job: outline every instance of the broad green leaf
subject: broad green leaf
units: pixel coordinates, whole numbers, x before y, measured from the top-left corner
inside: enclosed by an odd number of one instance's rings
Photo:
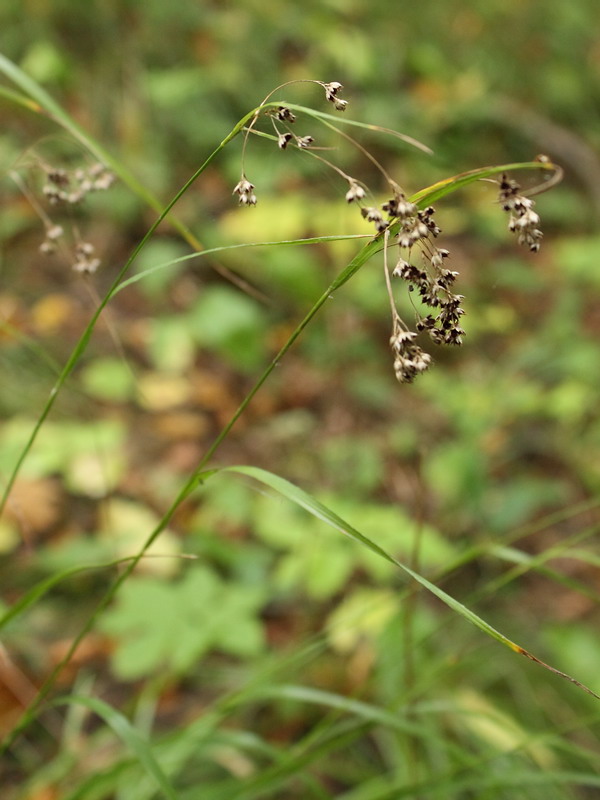
[[[198,566],[190,569],[182,580],[171,583],[150,577],[132,578],[123,586],[116,603],[100,620],[99,625],[104,632],[116,638],[117,646],[112,661],[115,672],[121,679],[132,680],[162,670],[176,675],[184,673],[210,650],[218,650],[242,657],[256,654],[262,649],[264,642],[262,627],[256,614],[266,598],[263,589],[224,582],[218,575],[207,567]]]

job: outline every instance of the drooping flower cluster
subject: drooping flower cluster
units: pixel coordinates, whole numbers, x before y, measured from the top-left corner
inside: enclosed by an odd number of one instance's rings
[[[410,383],[419,374],[426,370],[432,361],[431,356],[423,350],[415,341],[417,334],[407,329],[398,316],[394,315],[392,336],[390,338],[390,344],[394,357],[394,371],[399,383]]]
[[[266,105],[265,114],[271,119],[279,149],[284,150],[291,144],[302,150],[310,149],[315,140],[312,135],[299,136],[289,127],[296,122],[297,117],[287,105],[267,105],[267,101],[276,91],[290,84],[302,82],[314,83],[324,88],[326,100],[332,103],[337,111],[344,111],[349,103],[338,96],[343,87],[341,83],[335,81],[327,83],[315,80],[307,81],[291,81],[272,91],[265,99],[254,116],[247,129],[244,141],[244,154],[249,133],[253,131],[255,125],[260,115],[260,109]],[[257,198],[254,192],[254,185],[249,182],[245,176],[243,158],[242,159],[242,177],[232,192],[238,195],[240,205],[252,206],[257,204]],[[287,130],[281,130],[278,124],[283,124]]]
[[[461,345],[465,334],[461,324],[465,312],[462,307],[463,295],[456,292],[455,285],[459,272],[448,268],[449,250],[439,247],[436,240],[442,231],[435,220],[435,209],[431,206],[421,208],[409,198],[375,158],[358,142],[344,132],[335,128],[339,134],[356,146],[381,173],[391,188],[392,197],[380,206],[367,203],[368,187],[358,179],[347,174],[316,151],[322,148],[313,147],[314,138],[309,135],[299,136],[289,127],[296,122],[296,116],[288,106],[267,103],[272,93],[264,100],[265,114],[271,119],[279,149],[286,150],[290,144],[301,150],[310,150],[311,155],[333,170],[347,182],[346,201],[357,205],[363,218],[375,227],[376,235],[384,241],[384,271],[392,312],[392,332],[390,343],[393,352],[395,375],[400,382],[410,382],[432,364],[432,357],[416,343],[421,332],[437,345]],[[520,186],[506,175],[502,175],[500,186],[500,203],[509,216],[509,229],[517,235],[519,243],[534,251],[539,250],[542,234],[538,227],[539,215],[533,210],[534,202],[520,192]],[[397,309],[391,278],[397,278],[406,284],[410,297],[418,297],[419,303],[413,303],[415,315],[414,330],[404,323]],[[343,87],[337,82],[309,81],[323,86],[327,100],[339,111],[344,111],[348,103],[337,95]],[[242,178],[233,190],[242,205],[255,205],[254,187],[245,177],[242,157]],[[388,268],[388,253],[393,246],[399,250],[395,266]],[[244,153],[248,137],[259,117],[258,110],[246,130]],[[426,148],[413,140],[413,144]]]
[[[33,168],[42,172],[45,180],[41,190],[43,197],[51,207],[59,207],[63,205],[75,206],[81,203],[90,192],[109,190],[115,180],[115,175],[104,165],[98,162],[90,166],[71,169],[51,166],[43,159],[34,154]],[[49,210],[39,201],[35,191],[31,189],[16,170],[11,170],[10,175],[41,219],[45,229],[45,237],[39,247],[40,252],[46,255],[53,255],[60,249],[65,258],[72,260],[72,267],[74,271],[88,275],[94,273],[101,263],[99,258],[94,255],[95,248],[90,242],[82,241],[77,225],[72,225],[66,228],[52,219]]]
[[[106,166],[98,162],[87,168],[81,168],[71,171],[61,168],[45,167],[46,181],[42,191],[49,202],[54,205],[61,203],[76,204],[82,201],[89,192],[108,190],[114,182],[115,176]]]
[[[96,272],[101,262],[99,258],[94,256],[95,248],[90,242],[80,242],[76,245],[75,252],[76,258],[73,266],[73,270],[79,273],[90,275]]]
[[[234,188],[233,193],[239,195],[239,203],[242,205],[256,205],[257,199],[254,193],[254,185],[248,181],[244,176]]]
[[[537,227],[540,221],[540,217],[533,209],[535,202],[530,198],[520,194],[520,185],[503,173],[500,183],[499,200],[504,211],[509,212],[509,220],[508,227],[510,231],[516,234],[518,243],[527,247],[533,252],[539,251],[543,234]]]
[[[397,314],[391,288],[388,281],[388,288],[393,311],[393,333],[390,341],[394,355],[394,367],[396,376],[400,382],[411,382],[417,374],[427,369],[432,360],[415,342],[418,332],[426,332],[434,343],[460,345],[465,334],[460,324],[464,311],[461,306],[462,295],[454,293],[453,288],[458,272],[446,268],[445,263],[450,251],[436,246],[433,241],[442,233],[435,220],[433,206],[422,209],[408,199],[398,186],[392,183],[393,196],[378,209],[374,207],[361,207],[361,214],[368,221],[374,223],[377,233],[386,232],[386,280],[387,276],[387,245],[392,235],[400,254],[391,274],[407,283],[409,292],[417,292],[423,305],[432,311],[424,314],[417,312],[416,331],[410,331]],[[350,202],[360,201],[365,194],[358,191],[362,187],[352,182],[345,198]],[[416,256],[421,264],[415,264]]]

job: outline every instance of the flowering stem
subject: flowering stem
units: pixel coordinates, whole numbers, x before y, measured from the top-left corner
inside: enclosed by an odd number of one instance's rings
[[[117,275],[105,296],[98,305],[52,389],[48,399],[26,443],[21,452],[0,499],[0,515],[2,513],[19,472],[35,441],[40,430],[52,408],[60,391],[86,349],[96,324],[102,312],[117,290],[122,280],[139,254],[151,238],[158,227],[178,201],[192,185],[219,153],[243,128],[255,112],[252,111],[240,120],[232,130],[161,211],[157,218],[137,245]]]

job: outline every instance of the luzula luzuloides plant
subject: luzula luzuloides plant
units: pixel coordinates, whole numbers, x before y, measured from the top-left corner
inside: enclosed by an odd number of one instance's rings
[[[7,95],[31,110],[44,108],[44,112],[82,143],[99,162],[98,166],[66,178],[58,169],[47,175],[46,201],[50,204],[78,202],[89,190],[109,188],[112,171],[155,210],[158,216],[117,273],[65,365],[8,480],[0,505],[4,506],[21,467],[65,383],[82,356],[99,317],[115,294],[145,273],[125,280],[127,272],[163,220],[169,220],[196,252],[183,258],[197,258],[202,248],[195,236],[172,214],[172,209],[221,151],[240,133],[244,134],[241,176],[233,191],[242,206],[254,206],[257,202],[255,187],[246,174],[244,158],[251,133],[270,137],[282,152],[294,147],[330,167],[345,183],[345,200],[359,208],[362,218],[375,226],[375,238],[363,247],[325,290],[260,376],[196,466],[138,552],[118,576],[72,642],[65,655],[42,686],[32,704],[4,743],[6,749],[32,721],[58,677],[96,620],[173,517],[178,508],[197,487],[222,470],[207,467],[215,453],[281,359],[334,292],[350,279],[374,253],[383,250],[385,281],[392,309],[392,347],[397,380],[408,383],[429,367],[432,359],[416,341],[419,333],[427,334],[434,343],[460,345],[464,334],[461,325],[463,297],[454,290],[458,272],[449,268],[449,250],[436,245],[440,232],[431,203],[476,180],[492,180],[499,185],[499,204],[509,215],[509,229],[516,234],[519,242],[537,252],[542,236],[531,195],[548,188],[560,179],[561,170],[542,156],[535,162],[481,168],[446,179],[409,196],[367,149],[335,124],[337,118],[313,109],[270,100],[275,93],[294,83],[318,84],[336,111],[344,112],[348,102],[339,96],[343,87],[339,82],[292,81],[278,87],[255,109],[242,118],[166,205],[162,205],[126,169],[73,121],[47,93],[7,59],[0,55],[0,70],[17,84],[25,95]],[[401,569],[464,618],[513,651],[542,664],[534,655],[517,645],[442,590],[405,565],[304,492],[271,473],[251,467],[231,467],[227,470],[250,476],[262,482]],[[296,136],[293,126],[298,114],[306,114],[354,145],[381,173],[390,191],[384,203],[367,203],[369,188],[323,156],[313,135]],[[409,326],[399,313],[392,288],[393,279],[403,282],[411,294],[420,298],[424,311],[415,310],[415,325]],[[552,177],[540,186],[525,192],[507,175],[509,169],[539,169]],[[63,233],[60,225],[42,214],[47,236],[41,249],[51,252]],[[98,267],[95,254],[86,247],[73,267],[86,276]],[[422,149],[429,149],[407,136],[371,124],[342,120],[360,128],[389,133]],[[568,675],[544,664],[547,668],[595,695],[592,691]],[[258,123],[268,117],[274,133],[258,131]],[[391,266],[389,254],[392,250],[396,253]]]
[[[326,123],[362,151],[380,172],[388,185],[391,197],[379,206],[367,204],[368,187],[319,154],[315,138],[311,135],[297,136],[292,127],[297,118],[290,107],[284,105],[264,107],[274,93],[296,81],[278,87],[266,97],[245,130],[241,176],[233,191],[242,206],[254,206],[258,202],[254,184],[246,177],[244,157],[249,136],[254,131],[262,114],[270,118],[278,147],[282,150],[292,147],[306,151],[333,170],[347,182],[346,201],[358,206],[363,218],[374,225],[377,235],[383,238],[384,268],[385,282],[391,305],[392,325],[390,344],[393,353],[395,377],[402,383],[408,383],[430,366],[432,358],[417,342],[418,333],[425,332],[436,345],[461,345],[465,332],[461,326],[463,295],[453,291],[459,272],[448,268],[450,252],[436,243],[441,230],[434,217],[435,209],[432,205],[420,208],[366,149],[347,134]],[[534,201],[520,192],[520,185],[503,173],[497,182],[501,207],[510,214],[509,230],[517,234],[518,242],[535,252],[539,250],[542,234],[538,227],[540,218],[533,209]],[[394,296],[391,278],[398,278],[406,284],[408,291],[419,296],[422,309],[416,310],[413,330],[400,315]],[[345,111],[349,102],[338,96],[343,87],[339,82],[301,81],[319,84],[325,91],[326,98],[339,111]],[[388,253],[393,247],[396,252],[394,267],[390,269]],[[539,161],[549,163],[545,156],[537,156]]]
[[[462,306],[463,296],[454,290],[459,271],[450,268],[450,251],[437,243],[441,230],[435,218],[435,208],[431,205],[420,205],[412,199],[365,147],[330,121],[329,115],[315,113],[312,117],[334,131],[358,149],[380,172],[388,187],[391,196],[379,205],[367,202],[372,193],[363,182],[348,174],[320,153],[321,148],[312,135],[297,135],[293,127],[302,108],[272,102],[271,97],[284,88],[297,83],[311,83],[322,87],[327,101],[340,113],[346,110],[348,101],[340,97],[342,83],[306,79],[286,82],[269,93],[249,117],[244,133],[240,179],[232,191],[242,206],[256,206],[255,186],[246,176],[245,157],[250,133],[271,137],[281,151],[294,148],[305,152],[331,169],[346,182],[345,200],[358,207],[363,218],[374,225],[377,238],[382,240],[385,284],[390,300],[392,321],[390,342],[395,375],[400,383],[410,383],[430,366],[433,360],[417,341],[420,333],[426,334],[435,345],[461,345],[465,334],[461,324],[465,312]],[[41,193],[50,206],[72,206],[81,203],[89,192],[108,189],[114,181],[114,173],[101,162],[71,170],[49,166],[35,155],[33,166],[41,169],[46,179]],[[540,220],[530,195],[548,188],[560,179],[561,171],[544,156],[537,156],[537,162],[554,169],[553,179],[522,194],[519,185],[504,172],[497,178],[486,177],[498,184],[500,205],[509,215],[509,230],[515,233],[519,243],[535,252],[539,250],[542,234],[538,227]],[[12,177],[30,201],[44,223],[46,234],[40,250],[52,255],[60,247],[65,255],[66,249],[63,226],[53,222],[17,172],[13,170]],[[75,271],[88,275],[96,271],[101,262],[93,245],[81,239],[78,230],[73,228],[74,254],[71,259]],[[410,326],[399,313],[392,284],[393,278],[403,282],[412,297],[419,296],[419,308],[413,301],[414,321]],[[372,130],[393,133],[409,143],[429,152],[428,148],[410,137],[372,125],[365,125]],[[258,131],[258,121],[265,117],[270,118],[273,134]],[[391,267],[389,254],[393,250],[395,254]]]

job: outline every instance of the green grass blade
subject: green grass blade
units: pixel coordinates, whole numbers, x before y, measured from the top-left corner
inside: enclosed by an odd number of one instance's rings
[[[530,161],[513,163],[495,166],[482,167],[447,178],[418,191],[410,197],[411,201],[422,207],[438,200],[449,194],[477,181],[486,179],[499,174],[524,170],[550,170],[554,173],[547,182],[537,189],[524,192],[524,194],[530,194],[549,188],[562,178],[562,169],[557,165],[549,161]]]
[[[63,581],[75,575],[92,570],[104,569],[113,567],[131,560],[134,556],[130,556],[103,563],[79,566],[62,570],[44,579],[37,583],[30,589],[17,601],[12,606],[0,619],[0,630],[40,599],[49,591],[54,587]]]
[[[329,299],[334,291],[351,278],[382,245],[381,237],[368,243],[338,275],[308,312],[258,379],[235,412],[208,449],[198,465],[184,484],[169,507],[140,550],[110,587],[75,637],[62,660],[58,663],[39,689],[37,696],[16,725],[0,745],[0,754],[9,749],[17,738],[32,722],[39,707],[44,701],[62,670],[70,660],[97,617],[117,593],[120,587],[133,571],[148,549],[166,527],[181,504],[196,488],[218,470],[205,469],[207,464],[266,380],[312,319]],[[0,511],[4,506],[21,467],[54,403],[59,392],[86,347],[100,313],[122,280],[127,269],[160,222],[160,217],[129,258],[88,325],[61,374],[12,472],[0,503]],[[234,134],[235,129],[213,153],[202,166],[197,174],[204,169],[216,154]],[[194,180],[194,175],[169,205],[173,205],[176,200]],[[236,128],[243,124],[243,119]]]
[[[295,485],[280,477],[258,467],[246,466],[224,467],[225,471],[246,475],[268,486],[328,525],[361,544],[389,562],[393,563],[462,617],[491,637],[514,652],[524,656],[559,676],[571,682],[600,701],[600,696],[576,679],[543,662],[524,648],[514,642],[443,590],[395,558],[373,541],[355,529],[327,507]]]
[[[34,113],[42,113],[43,109],[40,105],[25,95],[2,86],[0,86],[0,98],[11,103],[19,105]]]
[[[44,88],[7,57],[0,53],[0,72],[20,88],[34,103],[24,101],[21,96],[4,89],[2,93],[5,97],[19,103],[30,110],[47,116],[69,133],[93,155],[111,169],[132,191],[157,212],[161,210],[163,204],[138,181],[136,177],[117,159],[106,150],[65,111]]]
[[[15,481],[26,458],[33,445],[42,426],[49,414],[63,386],[84,353],[90,340],[98,320],[114,293],[138,255],[152,237],[156,230],[175,205],[227,144],[242,130],[250,115],[246,115],[234,127],[161,211],[157,218],[137,245],[119,272],[102,300],[97,306],[89,322],[75,346],[50,393],[49,397],[9,477],[0,501],[0,513],[2,513]]]
[[[292,110],[323,120],[334,122],[337,124],[347,125],[357,127],[380,134],[390,135],[430,155],[434,152],[427,146],[414,138],[400,132],[373,124],[365,123],[340,115],[335,116],[312,108],[288,103],[283,104]],[[281,101],[276,104],[268,104],[271,105],[280,105]]]
[[[417,784],[407,785],[399,782],[391,786],[388,778],[378,778],[338,796],[338,800],[399,800],[404,797],[413,800],[418,797],[449,799],[454,798],[497,797],[496,791],[511,790],[518,792],[509,796],[518,800],[527,800],[527,787],[562,786],[568,789],[576,786],[600,788],[600,776],[591,773],[543,770],[536,772],[527,772],[517,769],[503,771],[502,775],[472,774],[429,780]],[[503,798],[510,795],[501,794]],[[570,794],[563,797],[574,797]]]
[[[402,707],[391,711],[383,707],[332,692],[307,686],[283,684],[263,687],[250,696],[251,701],[255,697],[260,698],[292,700],[301,703],[320,706],[330,710],[355,716],[367,723],[372,723],[393,731],[418,737],[430,743],[435,742],[446,747],[448,751],[453,751],[457,758],[461,756],[461,748],[435,732],[429,725],[423,725],[416,721],[416,708],[411,706],[409,716]]]
[[[146,772],[158,784],[166,800],[178,800],[178,795],[164,773],[153,754],[152,750],[149,744],[131,724],[125,716],[108,704],[98,698],[74,695],[53,701],[53,705],[72,704],[83,705],[101,717],[104,721],[130,749]]]
[[[113,295],[153,273],[179,263],[196,259],[211,254],[245,248],[262,247],[272,247],[277,246],[281,247],[305,245],[357,239],[372,238],[367,234],[349,234],[345,235],[334,235],[313,237],[291,240],[254,242],[223,246],[219,246],[185,255],[154,266],[135,275],[122,282],[116,289]]]

